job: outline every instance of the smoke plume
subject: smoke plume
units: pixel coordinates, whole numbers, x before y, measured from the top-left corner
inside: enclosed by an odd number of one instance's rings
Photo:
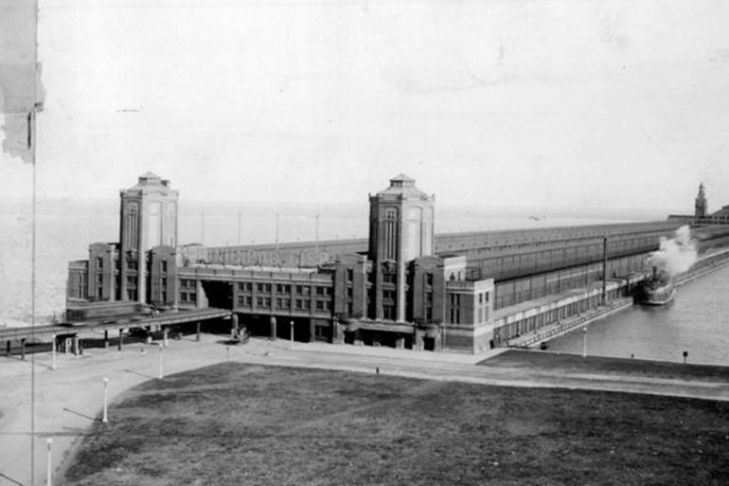
[[[698,259],[697,242],[691,238],[691,232],[689,226],[685,225],[677,229],[673,238],[661,237],[659,241],[659,250],[650,255],[647,262],[651,267],[655,267],[666,272],[669,276],[673,277],[690,269],[691,267]]]

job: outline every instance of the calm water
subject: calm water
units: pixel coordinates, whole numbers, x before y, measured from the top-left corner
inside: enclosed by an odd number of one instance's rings
[[[729,266],[693,281],[679,288],[674,302],[664,307],[646,307],[636,306],[628,310],[589,325],[587,337],[589,355],[628,357],[632,354],[637,358],[671,361],[683,361],[682,351],[688,351],[688,361],[694,363],[714,364],[729,366]],[[577,354],[581,354],[583,349],[583,331],[579,330],[556,339],[550,343],[550,350]]]

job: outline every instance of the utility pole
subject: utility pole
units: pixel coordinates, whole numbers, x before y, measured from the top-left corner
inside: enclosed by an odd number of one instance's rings
[[[279,213],[276,213],[276,225],[275,246],[277,262],[278,263],[280,264],[279,240],[280,221],[280,217]]]
[[[106,377],[104,377],[103,380],[104,385],[104,389],[103,408],[102,423],[108,423],[108,415],[107,411],[108,407],[108,389],[109,379]]]
[[[201,245],[204,245],[204,230],[205,232],[204,223],[204,211],[201,211],[201,218],[200,225],[201,223],[200,229],[201,233],[200,237],[200,241]]]
[[[164,364],[163,351],[163,347],[162,343],[158,343],[159,345],[159,379],[163,379],[164,377]]]
[[[238,246],[242,246],[242,213],[240,210],[238,213]]]
[[[602,297],[602,305],[607,305],[607,271],[608,255],[607,251],[608,243],[608,238],[604,236],[603,241],[603,268]]]
[[[47,471],[46,486],[52,486],[52,475],[53,471],[52,462],[52,450],[53,438],[47,438]]]
[[[315,218],[315,249],[316,265],[320,264],[319,263],[319,214],[317,214]]]
[[[54,371],[56,368],[56,336],[54,333],[52,336],[52,346],[51,350],[52,356],[52,362],[51,367]]]

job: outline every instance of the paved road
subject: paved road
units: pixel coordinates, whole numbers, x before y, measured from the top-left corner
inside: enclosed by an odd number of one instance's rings
[[[568,374],[537,370],[475,366],[476,362],[484,358],[466,355],[318,344],[296,344],[293,349],[284,341],[251,340],[248,345],[227,347],[219,343],[220,337],[204,336],[201,343],[190,339],[174,341],[164,351],[164,371],[169,374],[230,360],[259,364],[321,368],[373,373],[378,367],[381,374],[496,385],[574,388],[685,396],[729,401],[729,384],[724,382],[703,382],[592,374]],[[46,472],[46,437],[53,437],[53,470],[63,468],[66,455],[100,415],[103,401],[103,377],[110,378],[109,396],[112,401],[125,390],[139,383],[156,378],[159,372],[159,347],[139,345],[128,345],[123,351],[97,349],[88,351],[83,357],[58,356],[56,370],[50,370],[50,354],[35,355],[35,402],[34,481],[36,485],[44,484]],[[30,485],[31,454],[30,421],[31,397],[31,367],[30,362],[4,358],[0,360],[0,384],[3,388],[0,403],[0,485]]]

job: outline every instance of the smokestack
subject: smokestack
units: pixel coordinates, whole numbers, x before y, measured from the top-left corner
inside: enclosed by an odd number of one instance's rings
[[[603,273],[602,290],[601,299],[602,297],[602,305],[606,305],[607,299],[607,270],[608,256],[607,252],[608,244],[608,238],[604,236],[603,241],[603,262],[602,269]]]
[[[692,240],[689,226],[683,226],[676,230],[674,237],[670,239],[661,237],[659,243],[659,250],[652,253],[648,259],[647,264],[665,273],[672,278],[690,269],[698,258],[698,249],[697,242]]]

